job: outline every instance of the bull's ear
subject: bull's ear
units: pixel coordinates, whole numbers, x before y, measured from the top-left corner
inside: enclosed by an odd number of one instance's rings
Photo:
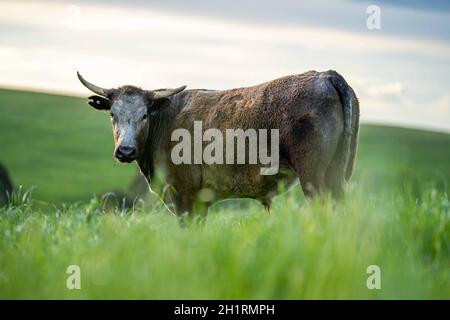
[[[88,104],[98,110],[110,110],[111,106],[111,103],[109,99],[99,96],[94,95],[87,98],[89,99]]]

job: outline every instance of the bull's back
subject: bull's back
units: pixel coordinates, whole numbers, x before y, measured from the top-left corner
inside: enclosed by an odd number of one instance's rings
[[[204,128],[217,128],[222,130],[234,128],[246,129],[250,128],[281,129],[291,122],[299,119],[304,116],[313,116],[318,114],[317,106],[330,105],[331,100],[338,101],[339,98],[326,82],[326,73],[311,71],[302,74],[287,76],[254,86],[220,91],[206,90],[191,90],[186,93],[186,98],[178,119],[178,125],[185,127],[195,120],[202,121]]]

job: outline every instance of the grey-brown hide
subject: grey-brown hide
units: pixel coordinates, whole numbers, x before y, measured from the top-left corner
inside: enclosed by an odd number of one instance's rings
[[[255,86],[221,91],[207,90],[172,90],[162,98],[155,99],[160,90],[146,91],[130,86],[106,90],[80,80],[91,90],[99,94],[103,93],[111,103],[111,110],[118,115],[117,145],[135,145],[137,149],[136,159],[142,173],[150,184],[156,166],[166,167],[166,180],[173,188],[173,200],[179,213],[193,211],[195,202],[205,189],[214,195],[206,205],[218,200],[233,197],[247,197],[257,199],[270,209],[271,198],[276,194],[278,181],[283,180],[290,182],[297,176],[307,197],[329,191],[337,198],[342,197],[344,184],[352,175],[356,153],[359,124],[359,105],[355,94],[344,78],[334,71],[318,72],[310,71],[303,74],[288,76]],[[259,165],[220,165],[190,164],[174,165],[170,159],[170,153],[174,143],[169,140],[174,129],[185,128],[192,133],[194,121],[202,121],[204,130],[215,127],[224,133],[226,129],[279,129],[280,170],[278,174],[271,176],[261,176]],[[142,121],[145,106],[149,115],[148,120]]]

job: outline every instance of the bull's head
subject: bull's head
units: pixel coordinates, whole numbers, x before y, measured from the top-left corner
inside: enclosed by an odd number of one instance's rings
[[[149,116],[155,114],[161,106],[167,103],[167,98],[185,89],[186,85],[175,89],[143,90],[133,86],[125,86],[114,89],[105,89],[92,84],[87,81],[77,72],[78,78],[85,87],[98,95],[89,96],[89,104],[97,110],[109,111],[111,118],[115,145],[114,156],[121,162],[131,162],[137,159],[143,150],[149,131]]]

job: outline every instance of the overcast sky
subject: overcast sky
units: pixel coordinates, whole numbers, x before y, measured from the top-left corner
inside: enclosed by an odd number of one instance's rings
[[[299,73],[312,69],[321,70],[334,69],[346,77],[359,96],[363,121],[388,123],[450,131],[450,6],[447,1],[396,1],[394,6],[390,1],[320,1],[268,0],[212,1],[203,0],[147,1],[16,1],[0,0],[0,86],[85,95],[89,94],[79,83],[76,77],[77,69],[90,81],[105,87],[132,84],[151,89],[186,85],[190,88],[223,89],[258,84],[284,75]],[[381,8],[381,30],[369,30],[366,26],[367,8],[372,3]]]

